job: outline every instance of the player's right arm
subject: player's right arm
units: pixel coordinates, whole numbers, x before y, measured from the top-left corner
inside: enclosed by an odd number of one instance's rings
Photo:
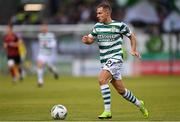
[[[91,45],[94,41],[94,40],[93,36],[89,35],[86,35],[82,37],[82,42],[89,45],[90,43]]]
[[[92,30],[89,35],[86,35],[82,37],[82,42],[89,45],[93,43],[94,42],[96,37],[97,37],[97,33],[95,28],[97,24],[95,24]]]
[[[3,45],[4,48],[7,49],[7,43],[4,42]]]
[[[7,49],[7,45],[8,47],[6,40],[5,35],[3,38],[3,46],[6,50]]]

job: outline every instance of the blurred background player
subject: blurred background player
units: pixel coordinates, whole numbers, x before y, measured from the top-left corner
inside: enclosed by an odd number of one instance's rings
[[[21,45],[23,43],[13,31],[13,26],[10,24],[8,24],[6,30],[6,34],[3,39],[4,41],[3,45],[7,53],[8,63],[7,61],[8,65],[12,78],[14,79],[12,80],[15,84],[16,81],[20,79],[21,81],[22,79],[22,71],[20,63],[21,65],[21,58],[19,50],[19,45]]]
[[[26,73],[24,64],[26,59],[27,51],[25,44],[22,38],[19,37],[20,43],[19,44],[19,48],[18,48],[21,60],[21,65],[20,63],[21,71],[21,78],[23,79],[25,77]]]
[[[44,82],[43,76],[44,72],[45,64],[48,67],[49,71],[53,73],[55,79],[58,79],[59,78],[56,68],[53,64],[55,59],[55,54],[57,42],[56,43],[55,35],[53,33],[49,32],[48,31],[48,25],[45,23],[43,23],[41,27],[41,31],[38,35],[39,45],[39,52],[37,62],[37,68],[38,82],[38,86],[42,86]]]
[[[137,106],[140,110],[143,113],[144,117],[148,117],[148,112],[144,105],[144,102],[136,98],[131,91],[126,88],[125,87],[122,81],[122,73],[123,59],[122,55],[123,55],[122,49],[123,35],[127,36],[129,38],[131,45],[131,54],[139,58],[140,56],[136,49],[136,40],[135,36],[130,30],[130,29],[125,23],[112,20],[111,15],[112,10],[109,4],[107,3],[102,3],[97,6],[96,14],[97,12],[97,18],[99,22],[95,24],[92,31],[89,35],[83,36],[82,41],[86,44],[92,44],[96,38],[99,47],[100,55],[100,61],[102,65],[102,69],[99,75],[99,82],[103,99],[104,101],[104,112],[100,115],[97,117],[100,119],[108,119],[112,117],[111,110],[111,96],[110,89],[108,84],[109,80],[111,83],[117,91],[123,98]]]

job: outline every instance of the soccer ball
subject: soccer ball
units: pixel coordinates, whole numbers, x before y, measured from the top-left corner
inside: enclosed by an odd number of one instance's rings
[[[51,117],[56,120],[61,120],[65,119],[67,114],[67,110],[65,106],[58,104],[59,105],[54,105],[51,110]]]

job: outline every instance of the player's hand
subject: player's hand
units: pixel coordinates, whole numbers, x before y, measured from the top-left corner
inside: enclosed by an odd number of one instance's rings
[[[82,42],[85,43],[87,42],[88,38],[88,36],[86,35],[82,37]]]
[[[82,37],[82,42],[86,44],[92,44],[94,41],[94,39],[89,37],[89,36],[86,35]]]
[[[6,50],[8,46],[8,45],[9,44],[5,43],[3,45]]]
[[[140,59],[141,59],[141,54],[140,56],[139,52],[135,51],[131,51],[131,55],[136,57]]]

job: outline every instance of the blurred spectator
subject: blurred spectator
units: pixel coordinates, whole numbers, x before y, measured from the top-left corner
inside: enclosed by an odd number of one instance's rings
[[[39,15],[40,14],[36,13],[31,12],[33,13],[29,13],[22,11],[20,12],[17,13],[17,14],[12,17],[11,22],[14,24],[39,24],[40,22]]]
[[[45,19],[48,20],[48,23],[53,24],[68,24],[89,23],[94,23],[98,20],[96,20],[96,15],[94,14],[95,6],[100,3],[103,2],[109,2],[113,10],[112,17],[114,19],[120,21],[124,21],[132,23],[132,24],[144,27],[144,25],[154,24],[158,26],[161,31],[163,31],[163,27],[162,23],[163,23],[167,16],[169,17],[172,10],[175,10],[180,12],[180,1],[178,0],[124,0],[73,0],[75,1],[69,0],[46,0],[41,4],[44,4],[45,8],[41,11],[37,12],[25,12],[23,8],[24,4],[20,2],[16,5],[17,7],[17,11],[12,18],[12,22],[15,24],[39,24],[41,20]],[[10,11],[7,8],[6,12]]]
[[[176,31],[180,31],[180,13],[176,12],[177,11],[172,11],[165,20],[163,24],[163,27],[166,32],[171,32],[174,31],[172,32]]]
[[[125,21],[130,22],[136,22],[144,24],[157,24],[159,23],[159,19],[154,6],[147,0],[145,0],[138,2],[138,3],[131,7],[127,9],[127,13],[125,17]]]
[[[90,20],[91,9],[88,5],[82,6],[84,5],[80,6],[80,11],[82,12],[80,16],[80,22],[85,23],[89,22]]]

